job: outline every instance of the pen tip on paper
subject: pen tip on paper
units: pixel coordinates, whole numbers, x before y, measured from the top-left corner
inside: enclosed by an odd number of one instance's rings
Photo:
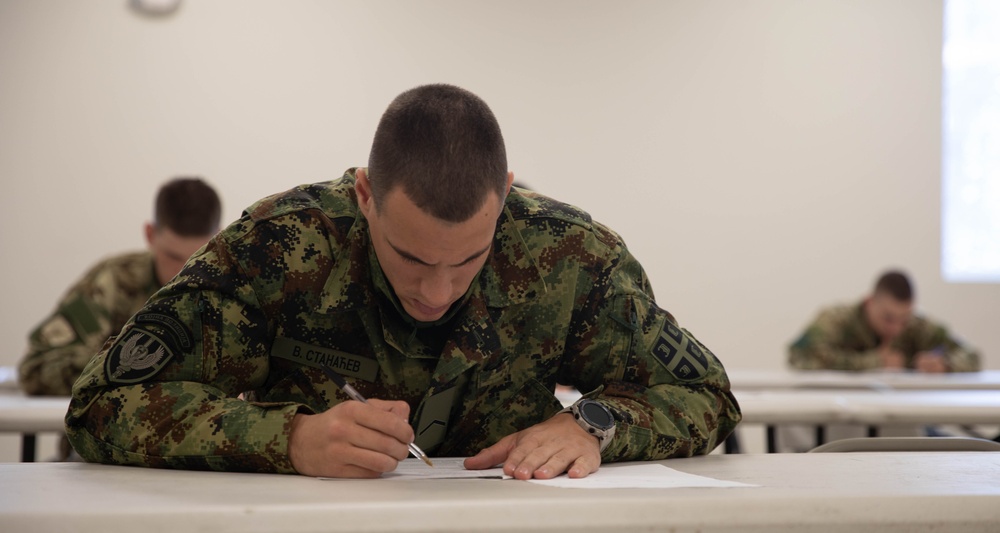
[[[428,457],[424,456],[422,458],[423,460],[428,466],[433,467],[434,467],[433,463],[432,462]]]

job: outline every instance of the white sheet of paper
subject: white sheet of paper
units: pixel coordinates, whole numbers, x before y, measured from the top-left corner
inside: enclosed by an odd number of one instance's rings
[[[601,466],[599,470],[584,478],[570,478],[564,475],[548,480],[528,480],[532,483],[556,487],[597,489],[612,488],[675,488],[698,487],[756,487],[757,485],[722,480],[681,472],[659,464],[610,464]]]
[[[466,470],[463,463],[465,458],[458,457],[442,458],[430,458],[435,467],[430,467],[421,460],[411,457],[400,462],[395,471],[384,473],[380,479],[446,479],[467,478],[471,479],[478,478],[513,479],[504,474],[502,468],[497,468],[482,470]],[[333,478],[319,478],[323,479],[335,479]]]
[[[556,487],[593,489],[610,488],[675,488],[698,487],[754,487],[759,486],[744,483],[722,480],[681,472],[659,464],[623,464],[602,465],[598,472],[591,474],[585,478],[573,479],[565,475],[549,480],[528,480],[532,483]],[[464,466],[464,457],[450,457],[448,458],[432,458],[433,468],[416,458],[408,458],[400,462],[396,470],[382,475],[380,479],[411,479],[415,480],[432,479],[514,479],[504,474],[501,467],[483,470],[467,470]]]

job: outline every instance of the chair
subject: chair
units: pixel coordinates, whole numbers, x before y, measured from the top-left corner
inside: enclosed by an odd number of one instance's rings
[[[948,451],[1000,451],[1000,442],[985,439],[966,437],[870,437],[866,438],[851,438],[832,441],[811,449],[806,453],[845,452],[925,452]]]

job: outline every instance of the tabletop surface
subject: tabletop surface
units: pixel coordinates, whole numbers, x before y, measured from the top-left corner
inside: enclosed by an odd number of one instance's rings
[[[30,433],[48,431],[64,431],[64,421],[70,401],[70,397],[28,397],[18,390],[0,390],[0,432],[17,432]]]
[[[779,390],[757,391],[735,390],[734,394],[741,408],[745,423],[775,424],[784,423],[803,423],[918,424],[995,424],[1000,422],[1000,390],[902,390],[884,391],[846,390]]]
[[[17,378],[17,368],[10,366],[0,366],[0,390],[17,390],[19,386]]]
[[[179,471],[71,463],[0,464],[0,518],[4,531],[63,530],[70,523],[79,531],[317,531],[644,531],[654,530],[691,531],[996,531],[1000,513],[1000,452],[940,452],[936,453],[862,453],[715,455],[662,462],[679,471],[760,486],[741,488],[607,489],[571,489],[540,486],[515,480],[320,480],[303,476]]]
[[[726,369],[734,390],[819,389],[919,390],[1000,390],[1000,370],[985,370],[978,372],[931,374],[908,371],[880,371],[852,372],[846,371],[781,369],[777,370],[741,369]]]

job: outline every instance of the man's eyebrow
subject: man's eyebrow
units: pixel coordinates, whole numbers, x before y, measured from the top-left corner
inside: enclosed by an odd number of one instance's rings
[[[410,253],[399,248],[387,239],[385,240],[395,252],[405,259],[427,266],[435,266],[424,261]],[[474,253],[459,263],[449,266],[456,267],[461,267],[473,261],[489,251],[492,247],[492,242],[484,248]]]

